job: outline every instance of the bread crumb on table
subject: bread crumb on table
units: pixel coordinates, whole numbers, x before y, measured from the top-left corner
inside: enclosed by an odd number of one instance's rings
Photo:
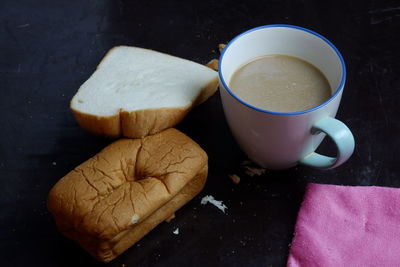
[[[173,232],[173,234],[178,235],[179,233],[179,228],[176,228]]]
[[[218,62],[220,62],[216,59],[213,59],[209,61],[206,65],[208,67],[216,71],[218,71]]]
[[[266,169],[265,168],[257,167],[253,167],[249,165],[254,165],[254,163],[248,160],[244,160],[241,164],[242,168],[244,168],[244,172],[251,177],[255,176],[255,175],[259,176],[265,173]]]
[[[255,175],[259,176],[265,173],[266,169],[262,168],[258,168],[254,167],[244,166],[245,170],[245,173],[251,177],[255,176]]]
[[[201,204],[204,205],[208,203],[212,204],[213,205],[219,209],[224,213],[225,213],[225,209],[227,209],[227,206],[222,203],[224,202],[216,200],[215,200],[213,196],[207,195],[201,199]]]
[[[225,47],[227,45],[222,43],[218,45],[219,51],[221,52]]]
[[[228,174],[229,178],[231,179],[233,183],[238,184],[239,184],[241,179],[238,175],[234,174]]]

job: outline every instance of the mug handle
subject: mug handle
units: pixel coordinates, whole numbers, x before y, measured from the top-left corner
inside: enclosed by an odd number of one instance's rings
[[[334,118],[330,117],[325,117],[314,124],[312,129],[312,133],[315,134],[321,131],[325,133],[333,140],[336,145],[337,149],[337,157],[335,158],[322,155],[315,152],[310,153],[302,159],[299,160],[299,163],[308,166],[323,169],[331,169],[339,166],[349,159],[352,154],[354,150],[355,145],[355,141],[353,135],[350,130],[345,124],[338,120]]]

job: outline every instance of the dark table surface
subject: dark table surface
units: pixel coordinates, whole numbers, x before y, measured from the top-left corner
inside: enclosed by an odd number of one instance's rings
[[[279,23],[299,25],[317,31],[332,41],[342,53],[347,64],[348,75],[342,103],[337,116],[351,128],[356,139],[356,149],[351,159],[342,166],[334,170],[322,171],[299,166],[283,171],[268,171],[260,177],[248,177],[239,165],[246,158],[235,143],[225,122],[219,94],[192,111],[177,127],[200,144],[209,155],[210,172],[204,191],[176,213],[177,217],[170,223],[163,223],[125,253],[108,265],[113,266],[237,266],[283,266],[286,262],[297,213],[303,197],[305,186],[309,182],[352,185],[374,185],[400,187],[400,121],[399,117],[400,81],[400,1],[394,1],[281,1],[163,1],[87,0],[83,1],[17,0],[1,0],[0,5],[0,183],[0,266],[92,266],[100,265],[76,244],[60,235],[46,207],[47,193],[58,180],[76,166],[98,152],[112,141],[90,135],[79,128],[68,107],[71,98],[80,86],[91,74],[107,50],[117,45],[131,45],[153,49],[202,63],[218,56],[217,45],[228,41],[241,32],[256,26]],[[227,204],[226,215],[211,205],[201,206],[200,199],[206,195],[211,195]],[[243,177],[237,186],[228,177],[231,172]],[[326,140],[319,151],[329,152],[333,146]],[[172,233],[178,226],[180,230],[179,236]]]

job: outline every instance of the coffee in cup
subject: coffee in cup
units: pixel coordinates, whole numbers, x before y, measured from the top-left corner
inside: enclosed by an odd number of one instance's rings
[[[256,107],[276,112],[296,112],[309,109],[317,106],[329,99],[332,94],[331,88],[327,79],[319,69],[310,63],[297,57],[292,56],[275,54],[276,55],[266,55],[258,57],[244,64],[235,71],[230,80],[229,86],[233,93],[242,100]]]

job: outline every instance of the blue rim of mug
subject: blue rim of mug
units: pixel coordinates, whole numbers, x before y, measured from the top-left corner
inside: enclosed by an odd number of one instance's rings
[[[328,39],[321,35],[311,30],[298,26],[291,25],[287,24],[271,24],[253,28],[246,31],[238,35],[231,40],[226,46],[221,53],[219,60],[218,66],[219,72],[218,72],[220,80],[225,88],[229,93],[233,97],[238,101],[244,105],[255,110],[266,113],[278,115],[298,115],[314,111],[326,105],[333,99],[343,90],[346,78],[346,69],[344,60],[341,54],[337,48]],[[242,36],[250,33],[257,30],[267,28],[276,28],[278,27],[291,28],[304,31],[318,37],[328,44],[335,52],[339,58],[341,63],[342,71],[341,81],[338,87],[332,96],[327,100],[321,104],[312,108],[305,110],[294,112],[276,112],[256,107],[244,101],[235,95],[230,89],[222,76],[221,66],[224,55],[229,46]]]

